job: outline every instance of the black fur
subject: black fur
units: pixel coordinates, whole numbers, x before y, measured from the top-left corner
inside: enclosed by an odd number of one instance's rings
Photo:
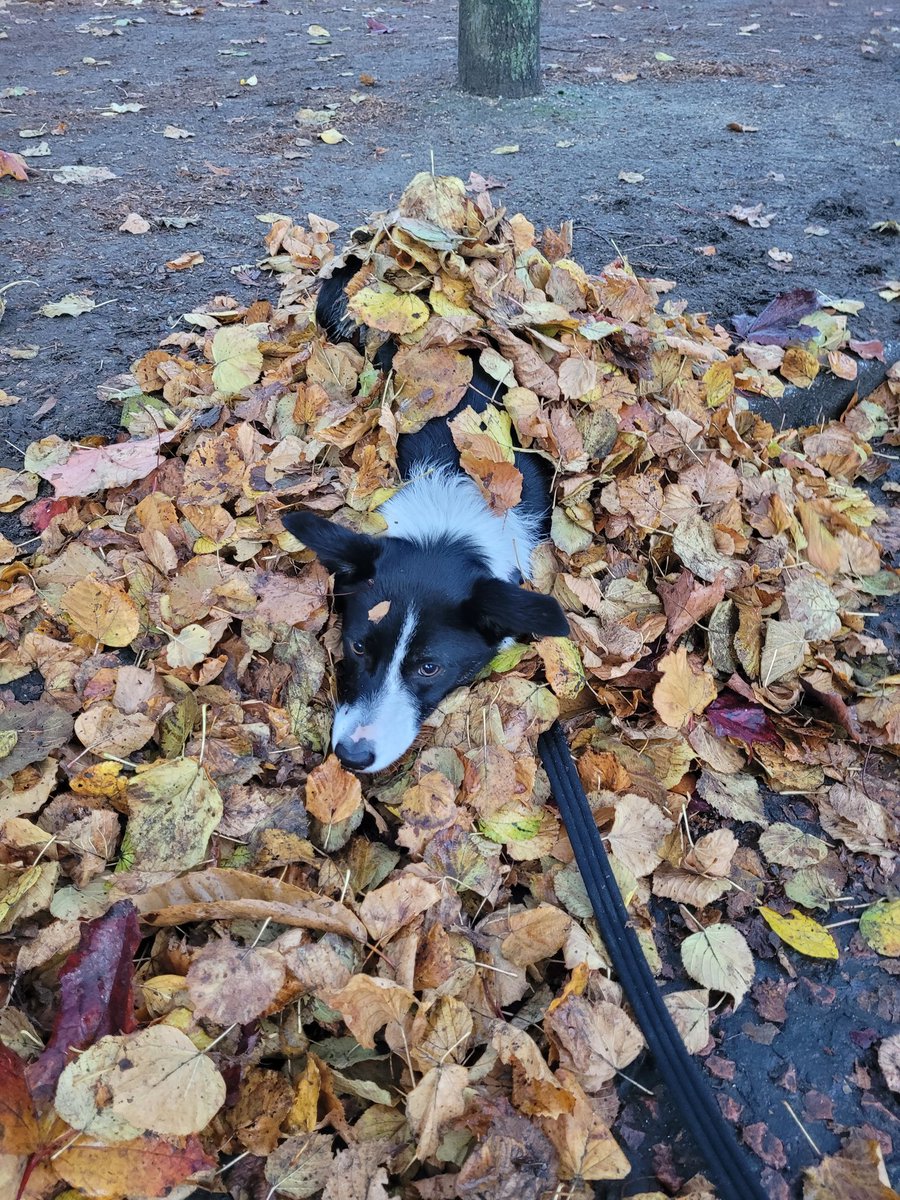
[[[314,513],[295,512],[284,516],[285,528],[313,551],[335,578],[335,603],[342,616],[343,660],[339,668],[339,691],[343,703],[335,719],[345,731],[334,747],[344,764],[355,770],[377,770],[403,751],[426,716],[456,687],[469,683],[491,659],[505,638],[564,636],[569,632],[566,617],[556,600],[492,575],[481,550],[466,537],[465,527],[435,543],[422,544],[397,536],[372,537],[352,531]],[[421,462],[444,465],[459,473],[459,456],[447,423],[468,406],[481,413],[490,403],[502,403],[502,391],[480,368],[473,353],[473,377],[467,392],[448,418],[431,420],[421,431],[398,439],[398,466],[406,479]],[[323,283],[317,303],[317,319],[331,341],[350,340],[362,349],[368,340],[367,332],[348,317],[344,288],[359,266],[352,261]],[[551,473],[540,456],[517,452],[515,462],[523,477],[521,510],[542,522],[547,533]],[[399,712],[398,705],[410,714],[414,726],[388,751],[392,733],[384,733],[384,712]],[[390,368],[395,348],[390,340],[379,347],[373,361],[384,373]],[[398,653],[408,613],[415,615],[402,654]],[[402,697],[379,708],[379,697],[389,694]],[[341,717],[346,708],[359,715]]]

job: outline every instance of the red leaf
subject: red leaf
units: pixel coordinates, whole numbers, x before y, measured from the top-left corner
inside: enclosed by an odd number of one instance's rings
[[[38,1145],[37,1122],[25,1077],[25,1065],[22,1060],[0,1042],[0,1153],[15,1155],[24,1155],[32,1153]]]
[[[747,744],[762,743],[780,746],[781,741],[768,715],[761,706],[750,704],[729,692],[723,692],[705,711],[705,715],[709,720],[717,736],[734,738]]]
[[[51,1037],[41,1057],[27,1069],[28,1084],[36,1100],[51,1099],[60,1074],[76,1050],[84,1049],[103,1036],[131,1032],[135,1029],[133,991],[134,954],[140,941],[137,912],[129,900],[116,902],[105,914],[82,927],[79,947],[70,955],[59,975],[60,1003]]]
[[[37,501],[26,510],[22,517],[23,523],[28,525],[39,533],[44,531],[54,517],[66,511],[70,505],[70,501],[66,499],[54,499],[46,498]]]

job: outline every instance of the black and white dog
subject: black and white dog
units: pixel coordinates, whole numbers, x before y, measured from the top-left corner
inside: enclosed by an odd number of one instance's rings
[[[405,483],[379,510],[389,526],[379,538],[361,534],[310,512],[294,512],[283,517],[284,526],[335,576],[334,594],[342,620],[343,662],[339,670],[339,703],[333,723],[332,743],[339,760],[351,770],[373,772],[389,766],[411,746],[426,716],[454,689],[472,681],[508,637],[565,636],[570,631],[558,601],[519,586],[531,576],[532,551],[546,535],[550,505],[549,472],[537,454],[516,453],[515,464],[523,477],[522,498],[515,508],[500,516],[491,511],[474,482],[462,471],[448,423],[467,406],[481,413],[495,396],[496,385],[475,363],[472,381],[462,400],[448,416],[430,421],[420,432],[398,438],[398,465]],[[317,319],[332,341],[352,340],[361,333],[348,316],[344,287],[359,265],[341,267],[322,287],[317,302]],[[379,349],[374,362],[386,372],[395,352],[390,341]]]

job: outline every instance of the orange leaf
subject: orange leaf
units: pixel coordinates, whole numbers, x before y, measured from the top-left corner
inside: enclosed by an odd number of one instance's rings
[[[0,178],[8,175],[19,181],[28,181],[28,176],[26,163],[22,157],[14,153],[0,150]]]
[[[106,1197],[133,1193],[134,1181],[140,1179],[140,1188],[148,1195],[162,1195],[200,1170],[215,1169],[215,1160],[208,1157],[196,1137],[190,1136],[181,1143],[149,1135],[139,1139],[113,1144],[92,1139],[83,1133],[79,1140],[61,1153],[54,1156],[54,1167],[61,1178],[87,1196]]]
[[[342,822],[355,814],[362,804],[361,786],[358,778],[342,768],[336,756],[332,754],[310,773],[307,781],[306,806],[309,814],[326,825]]]

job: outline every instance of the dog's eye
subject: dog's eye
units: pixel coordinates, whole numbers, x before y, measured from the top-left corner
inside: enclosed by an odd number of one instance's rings
[[[432,677],[436,675],[440,672],[441,668],[438,664],[431,662],[424,662],[418,669],[419,674],[426,677]]]
[[[357,640],[351,643],[351,648],[354,654],[361,656],[365,653],[365,647],[362,641]]]

